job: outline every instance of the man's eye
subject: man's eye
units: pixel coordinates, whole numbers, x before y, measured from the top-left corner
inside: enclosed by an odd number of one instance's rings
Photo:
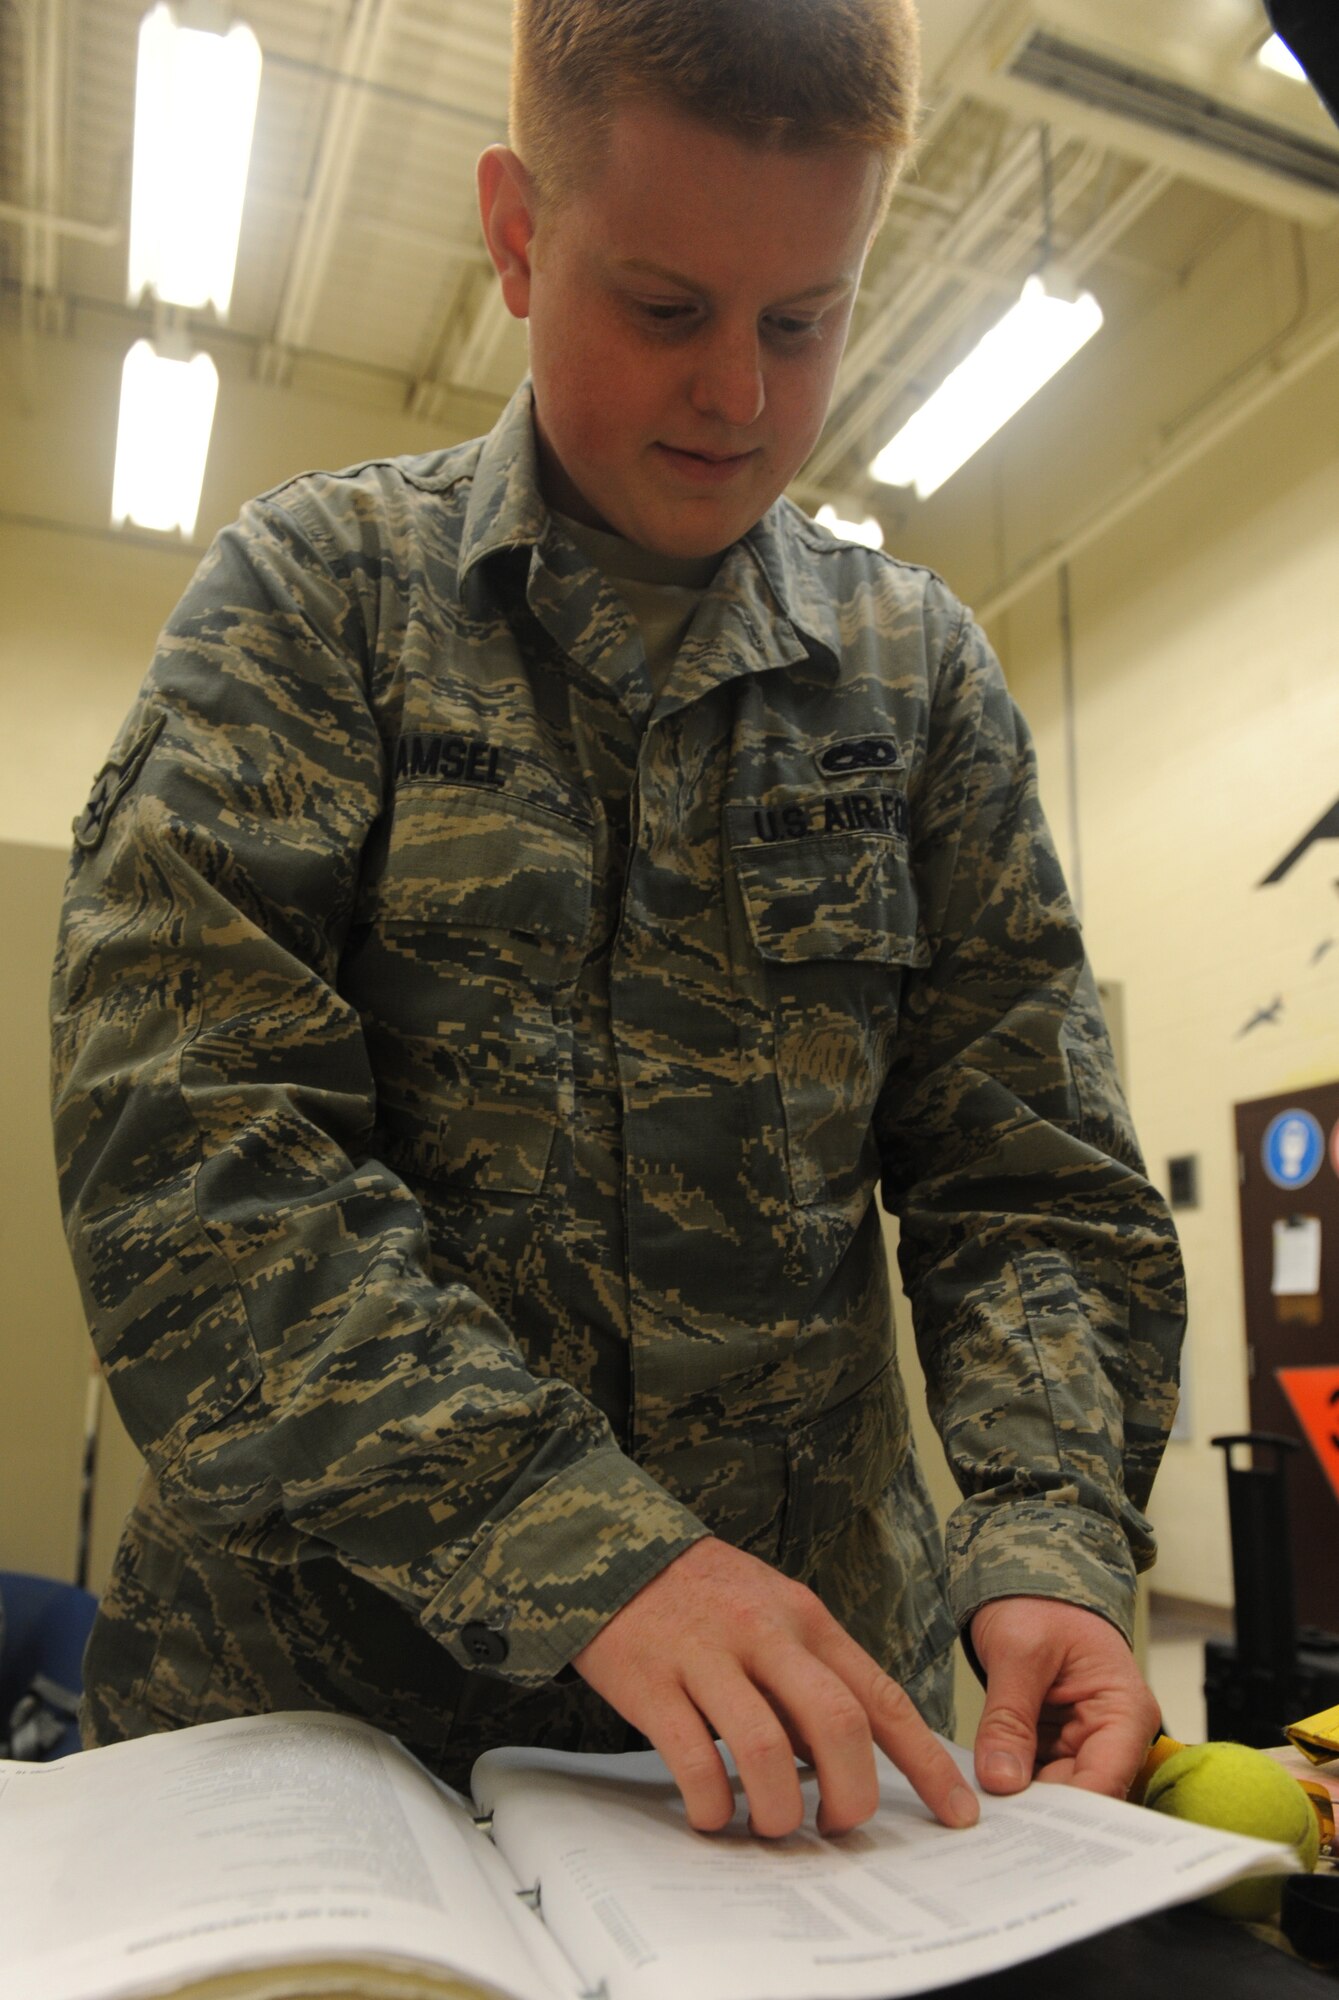
[[[642,301],[639,309],[650,319],[659,324],[671,324],[690,314],[692,309],[685,305],[675,303]]]
[[[817,320],[802,319],[786,316],[778,316],[771,321],[772,329],[788,340],[799,339],[818,331],[821,323]]]

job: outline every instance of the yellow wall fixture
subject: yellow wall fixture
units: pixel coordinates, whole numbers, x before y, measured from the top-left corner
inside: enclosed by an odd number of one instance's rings
[[[919,498],[927,498],[982,446],[1097,332],[1103,322],[1102,310],[1091,293],[1075,291],[1055,265],[1027,279],[1018,301],[987,333],[872,461],[870,475],[885,484],[913,488]]]
[[[230,18],[214,0],[159,0],[140,25],[135,106],[128,286],[131,303],[150,290],[160,302],[198,310],[211,302],[222,319],[230,304],[261,71],[261,51],[253,31]]]
[[[130,521],[147,528],[191,535],[195,527],[218,389],[217,369],[207,353],[186,354],[184,341],[176,353],[171,338],[163,338],[161,349],[145,338],[134,343],[123,366],[112,504],[113,525]]]

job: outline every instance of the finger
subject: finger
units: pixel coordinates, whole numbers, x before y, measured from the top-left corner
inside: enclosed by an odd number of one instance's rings
[[[1103,1726],[1092,1730],[1079,1745],[1075,1754],[1073,1775],[1069,1781],[1076,1786],[1119,1798],[1126,1797],[1146,1754],[1149,1733],[1137,1716],[1117,1716]]]
[[[1043,1655],[1030,1657],[1015,1650],[1006,1653],[988,1669],[986,1701],[975,1739],[974,1766],[978,1782],[989,1792],[1008,1794],[1025,1789],[1038,1758],[1038,1722],[1051,1679],[1051,1668]]]
[[[902,1687],[876,1669],[876,1679],[866,1699],[875,1741],[902,1773],[935,1817],[948,1827],[964,1828],[978,1823],[980,1803],[944,1744],[929,1728]]]
[[[765,1838],[779,1838],[795,1831],[803,1819],[804,1805],[790,1734],[772,1702],[743,1672],[723,1670],[718,1658],[707,1672],[698,1669],[685,1683],[686,1691],[731,1751],[748,1804],[750,1829]]]
[[[798,1763],[811,1769],[816,1769],[815,1757],[805,1731],[805,1725],[798,1720],[791,1707],[774,1686],[765,1686],[764,1691],[787,1735],[794,1756]]]
[[[804,1741],[819,1783],[818,1831],[826,1835],[849,1831],[872,1816],[878,1807],[879,1793],[871,1724],[864,1707],[847,1683],[814,1655],[799,1647],[783,1652],[768,1663],[764,1692],[786,1728],[791,1742]]]
[[[660,1692],[633,1721],[665,1762],[682,1798],[688,1823],[699,1832],[716,1832],[730,1823],[737,1805],[730,1778],[710,1730],[697,1708],[681,1689]]]
[[[980,1804],[945,1746],[923,1720],[903,1688],[880,1669],[875,1661],[839,1627],[834,1627],[834,1634],[823,1647],[821,1657],[855,1697],[863,1712],[872,1738],[907,1779],[934,1816],[949,1827],[964,1827],[977,1823]]]
[[[1036,1729],[1036,1747],[1034,1768],[1039,1768],[1059,1758],[1073,1757],[1083,1739],[1084,1729],[1074,1716],[1058,1719],[1043,1710]]]

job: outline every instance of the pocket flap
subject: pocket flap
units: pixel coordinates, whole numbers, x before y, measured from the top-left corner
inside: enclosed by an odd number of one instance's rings
[[[919,931],[916,887],[903,846],[891,838],[843,832],[766,844],[739,844],[734,847],[734,865],[754,946],[763,958],[776,961],[847,960],[902,966],[929,964],[929,947]]]
[[[445,787],[403,792],[397,802],[384,871],[372,887],[366,917],[373,922],[500,930],[576,948],[587,941],[591,917],[593,852],[591,826],[512,796],[498,797],[476,788]]]

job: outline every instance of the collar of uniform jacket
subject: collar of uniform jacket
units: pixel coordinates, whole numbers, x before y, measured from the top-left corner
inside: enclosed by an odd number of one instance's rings
[[[803,665],[827,682],[839,672],[840,637],[831,582],[825,588],[820,565],[835,545],[799,508],[783,498],[725,555],[708,593],[730,609],[748,643],[733,664],[737,671],[757,672]],[[533,603],[538,570],[559,533],[541,493],[534,428],[532,384],[526,377],[481,445],[464,518],[459,554],[458,587],[463,598],[469,576],[479,563],[504,551],[533,550],[529,589]]]

